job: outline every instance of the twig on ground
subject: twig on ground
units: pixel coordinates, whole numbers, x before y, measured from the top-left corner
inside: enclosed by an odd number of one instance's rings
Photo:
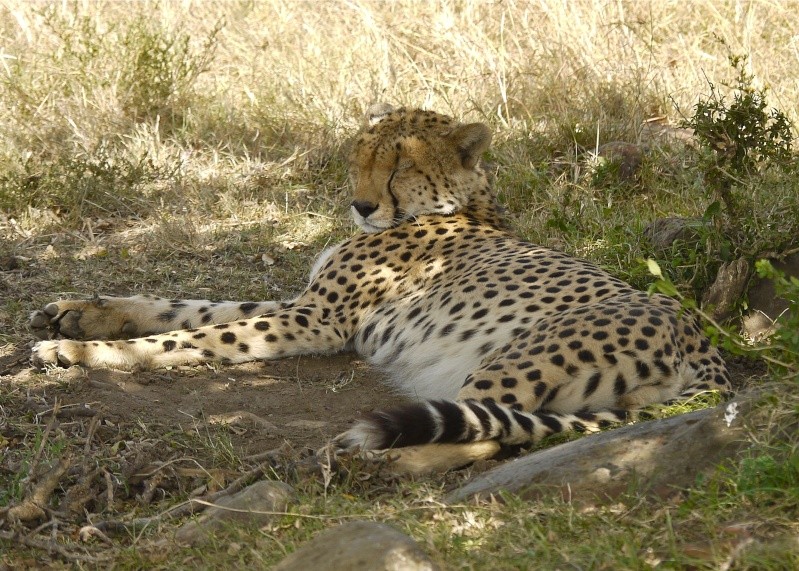
[[[29,483],[33,478],[50,435],[53,430],[58,426],[57,413],[60,407],[60,402],[57,398],[52,410],[54,414],[51,417],[46,426],[39,446],[30,464],[29,471]]]
[[[11,359],[7,361],[2,365],[3,367],[0,371],[0,376],[11,375],[14,373],[14,368],[20,365],[29,366],[30,358],[29,352],[25,352],[25,353],[17,357]]]
[[[87,430],[86,441],[84,447],[84,454],[88,456],[91,447],[91,443],[101,420],[101,415],[95,414],[91,419],[89,426]]]
[[[78,536],[81,541],[86,542],[92,537],[96,537],[108,545],[113,545],[113,541],[105,534],[102,531],[91,525],[87,525],[80,528],[78,532]]]
[[[70,561],[78,561],[92,563],[101,563],[109,560],[109,556],[103,556],[97,557],[69,551],[63,546],[52,540],[47,541],[35,538],[30,535],[21,535],[15,532],[10,532],[0,531],[0,539],[33,548],[42,550],[52,554],[54,553],[63,558]]]
[[[64,418],[83,417],[90,417],[99,416],[99,412],[91,408],[85,403],[78,403],[66,405],[60,405],[57,403],[53,408],[44,410],[36,413],[36,417],[42,417],[46,415],[51,415],[60,419]]]
[[[114,489],[113,476],[107,469],[103,468],[103,472],[106,485],[106,510],[113,511],[114,495]]]
[[[138,499],[140,505],[145,506],[153,502],[153,498],[158,487],[164,479],[164,473],[161,471],[157,471],[152,477],[148,478],[144,481],[144,489]]]
[[[249,411],[237,411],[222,414],[210,415],[208,423],[212,425],[237,426],[251,422],[266,430],[270,433],[280,436],[284,434],[283,430],[273,423]]]
[[[244,474],[234,481],[226,488],[202,498],[194,498],[189,500],[152,517],[138,518],[128,521],[107,520],[96,523],[94,527],[103,532],[131,532],[155,524],[190,515],[205,509],[212,503],[221,498],[237,492],[265,474],[267,470],[271,467],[268,463],[264,463]]]
[[[259,453],[247,456],[246,459],[249,461],[260,462],[266,460],[268,460],[274,463],[281,457],[287,456],[293,450],[293,446],[287,441],[279,447]]]

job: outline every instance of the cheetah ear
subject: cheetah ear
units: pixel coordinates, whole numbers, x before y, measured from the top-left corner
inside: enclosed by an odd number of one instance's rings
[[[368,126],[374,126],[396,109],[388,103],[375,103],[368,108],[366,114],[366,121]]]
[[[467,169],[473,169],[479,160],[481,156],[488,148],[491,142],[492,134],[488,126],[482,123],[472,123],[470,124],[460,125],[447,134],[447,138],[455,147],[461,160],[463,167]]]

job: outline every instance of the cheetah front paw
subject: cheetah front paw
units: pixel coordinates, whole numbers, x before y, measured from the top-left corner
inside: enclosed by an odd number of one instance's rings
[[[92,339],[117,338],[136,331],[130,330],[132,326],[123,312],[113,308],[107,299],[101,298],[96,298],[92,300],[61,300],[48,304],[40,310],[33,311],[29,318],[29,326],[34,335],[40,339],[45,340],[64,337],[71,339]]]
[[[73,338],[83,338],[85,333],[80,325],[80,320],[83,312],[79,309],[63,309],[59,306],[59,302],[54,303],[50,303],[40,310],[36,310],[32,312],[29,318],[29,326],[34,335],[40,339],[46,340],[61,336]]]
[[[34,367],[38,369],[43,369],[50,365],[54,365],[68,367],[80,363],[82,356],[82,343],[70,340],[45,340],[35,344],[32,350],[31,361]]]

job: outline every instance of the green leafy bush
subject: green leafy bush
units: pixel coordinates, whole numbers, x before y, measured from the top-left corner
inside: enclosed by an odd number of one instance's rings
[[[730,64],[736,72],[735,80],[729,86],[732,90],[732,101],[724,97],[713,83],[709,81],[710,95],[699,100],[695,106],[693,116],[685,121],[685,125],[693,129],[700,146],[706,152],[703,166],[708,186],[723,202],[729,217],[740,215],[741,197],[735,188],[743,179],[773,167],[784,169],[793,164],[793,144],[792,123],[780,109],[768,108],[766,101],[767,90],[753,87],[754,76],[746,71],[747,56],[730,56]]]
[[[195,82],[201,73],[206,71],[213,58],[217,43],[217,37],[222,27],[220,22],[215,26],[199,49],[192,47],[190,35],[186,33],[172,32],[153,25],[150,21],[138,19],[126,32],[121,44],[126,53],[123,61],[120,85],[124,108],[134,121],[159,118],[180,126],[184,106],[192,94]]]

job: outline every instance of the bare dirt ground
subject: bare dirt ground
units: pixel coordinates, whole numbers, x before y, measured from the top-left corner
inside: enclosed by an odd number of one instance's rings
[[[14,354],[0,359],[0,378],[6,386],[17,385],[25,394],[24,400],[33,413],[49,410],[57,400],[62,411],[78,408],[88,409],[100,415],[109,424],[120,427],[142,423],[152,432],[193,431],[210,426],[224,429],[237,455],[247,457],[288,444],[297,449],[319,449],[331,438],[345,430],[363,413],[393,405],[402,400],[383,383],[381,374],[350,353],[223,366],[201,370],[194,369],[130,372],[76,368],[49,371],[47,375],[53,382],[46,382],[28,366],[29,347],[20,347]],[[735,386],[742,387],[761,371],[754,363],[732,361],[731,366]]]
[[[345,430],[359,414],[396,402],[396,398],[380,380],[380,374],[351,354],[294,358],[265,363],[261,362],[199,370],[191,369],[131,373],[111,370],[88,370],[81,368],[48,371],[47,377],[54,382],[44,382],[27,364],[28,347],[20,347],[13,355],[0,359],[0,369],[4,385],[17,385],[25,394],[24,401],[38,412],[51,408],[57,398],[62,412],[74,408],[87,408],[102,416],[104,423],[115,426],[146,425],[149,432],[189,432],[215,426],[226,433],[236,455],[246,457],[277,448],[286,443],[297,449],[322,447],[331,437]]]

